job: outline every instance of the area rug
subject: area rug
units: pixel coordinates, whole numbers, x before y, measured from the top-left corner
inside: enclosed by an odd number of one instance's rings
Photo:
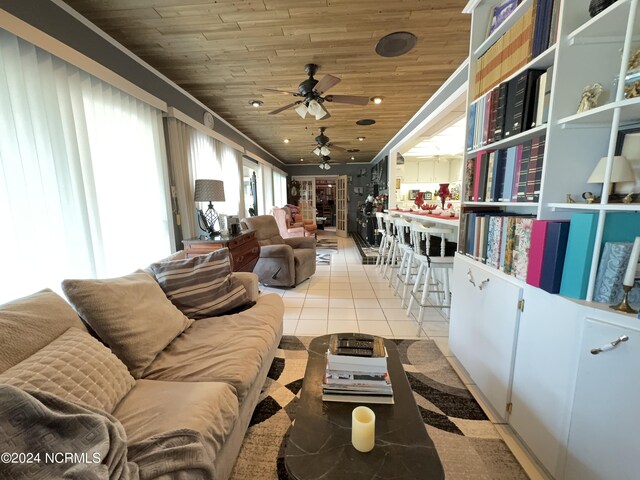
[[[316,265],[331,265],[331,255],[338,252],[338,243],[337,239],[333,238],[322,238],[317,240],[316,245]]]
[[[430,340],[395,340],[403,364],[428,433],[433,440],[444,468],[447,480],[524,480],[528,478],[480,407],[459,379],[434,342]],[[294,420],[308,355],[307,350],[313,337],[284,336],[262,391],[261,400],[256,408],[231,477],[232,480],[291,480],[285,471],[283,454],[288,431]]]

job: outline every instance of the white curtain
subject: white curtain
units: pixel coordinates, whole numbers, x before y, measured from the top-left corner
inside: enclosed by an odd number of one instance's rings
[[[58,290],[61,279],[76,277],[105,277],[125,274],[171,252],[171,235],[167,214],[169,203],[165,193],[167,182],[161,112],[18,38],[0,28],[0,217],[2,221],[0,240],[3,262],[0,289],[0,302],[47,287]]]
[[[274,201],[274,205],[280,207],[286,205],[286,175],[274,169],[273,172],[273,183]]]
[[[265,164],[261,164],[261,171],[262,169],[261,179],[263,187],[263,194],[265,213],[268,214],[271,210],[274,205],[273,186],[273,181],[272,170],[271,166]]]
[[[177,204],[183,239],[193,238],[202,233],[198,228],[194,199],[195,179],[215,179],[224,181],[225,196],[226,200],[222,202],[215,202],[214,207],[219,214],[232,215],[239,215],[244,211],[243,200],[241,193],[242,183],[242,155],[239,151],[174,118],[168,118],[168,127],[169,149],[176,190]],[[204,203],[198,207],[206,209],[208,204]]]

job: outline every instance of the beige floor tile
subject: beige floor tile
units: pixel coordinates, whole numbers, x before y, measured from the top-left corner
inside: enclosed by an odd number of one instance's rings
[[[385,322],[375,321],[364,321],[358,320],[359,327],[361,333],[366,333],[374,335],[385,336],[389,337],[393,335],[392,331],[386,321]]]
[[[329,306],[329,299],[327,298],[307,298],[304,303],[304,308],[328,308]]]
[[[395,298],[380,298],[378,301],[381,307],[384,308],[402,308],[401,303],[402,303],[401,298],[397,297]]]
[[[295,335],[295,331],[298,323],[298,319],[289,319],[285,318],[283,324],[283,335]]]
[[[410,320],[410,317],[407,317],[405,309],[395,308],[383,308],[383,311],[387,320],[392,321],[390,320],[401,321],[406,321]]]
[[[362,308],[356,308],[356,313],[358,320],[369,321],[386,321],[386,318],[382,309]]]
[[[373,298],[359,298],[357,299],[353,299],[354,305],[356,308],[373,309],[379,309],[380,307],[378,300]]]
[[[375,299],[377,294],[373,291],[369,289],[364,289],[366,290],[352,290],[353,296],[353,298],[363,299],[372,298],[370,299]]]
[[[326,320],[328,316],[328,308],[303,308],[300,314],[300,320]]]
[[[311,321],[302,321],[298,322],[295,333],[297,336],[316,335],[323,335],[327,333],[327,320],[313,320]]]
[[[418,334],[419,330],[417,323],[414,321],[388,321],[389,325],[395,338],[418,338]],[[422,330],[421,338],[426,338],[426,336]]]
[[[387,299],[400,298],[395,293],[393,289],[380,289],[375,291],[375,293],[378,299]]]
[[[357,320],[356,312],[354,308],[329,308],[328,319],[331,320]]]
[[[354,300],[351,298],[331,298],[329,301],[329,307],[330,309],[335,308],[354,308]]]
[[[305,298],[300,298],[284,297],[283,300],[285,307],[297,307],[301,308],[304,304]]]
[[[284,318],[287,319],[293,319],[297,320],[299,318],[302,308],[290,307],[285,307]]]
[[[449,331],[449,324],[445,322],[433,322],[423,321],[422,327],[429,337],[448,337]]]
[[[342,332],[349,333],[359,333],[359,328],[357,320],[331,320],[331,318],[328,322],[328,333],[338,333]]]
[[[330,299],[339,298],[353,298],[352,293],[350,289],[346,289],[344,290],[340,290],[330,291],[329,297]]]
[[[283,298],[302,298],[304,299],[307,294],[307,290],[301,291],[288,290],[283,294]]]

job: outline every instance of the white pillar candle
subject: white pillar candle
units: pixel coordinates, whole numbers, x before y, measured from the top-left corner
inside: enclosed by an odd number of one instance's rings
[[[629,261],[626,272],[624,278],[623,285],[629,286],[633,287],[638,263],[640,256],[640,237],[636,237],[634,242]]]
[[[352,413],[352,443],[355,449],[361,452],[368,452],[373,449],[375,442],[375,414],[369,407],[359,406],[354,409]]]

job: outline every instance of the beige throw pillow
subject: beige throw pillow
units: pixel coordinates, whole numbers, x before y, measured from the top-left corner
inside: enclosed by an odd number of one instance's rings
[[[86,280],[63,280],[62,285],[64,292],[81,317],[94,329],[96,333],[127,366],[135,378],[140,378],[146,368],[169,343],[191,325],[192,321],[185,316],[171,303],[153,278],[146,273],[139,271],[126,276],[110,279]]]
[[[55,340],[25,360],[0,374],[0,384],[9,384],[28,391],[41,391],[55,395],[65,400],[90,406],[111,413],[126,394],[133,388],[135,381],[123,363],[107,348],[85,331],[74,328],[70,328]]]

